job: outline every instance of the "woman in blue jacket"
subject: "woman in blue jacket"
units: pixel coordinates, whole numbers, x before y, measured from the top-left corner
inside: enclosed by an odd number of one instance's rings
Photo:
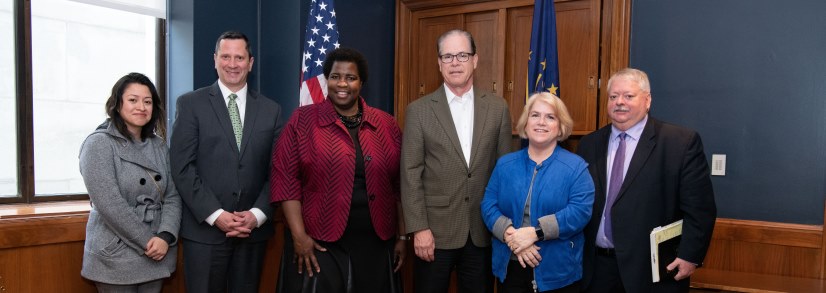
[[[590,219],[594,193],[593,183],[584,160],[559,146],[558,142],[564,141],[572,132],[573,122],[563,102],[557,97],[549,93],[536,93],[531,96],[525,106],[517,125],[520,136],[528,140],[528,147],[499,159],[487,186],[485,195],[481,203],[482,214],[486,225],[493,235],[493,273],[498,279],[498,293],[520,292],[579,292],[579,281],[582,277],[583,229]]]

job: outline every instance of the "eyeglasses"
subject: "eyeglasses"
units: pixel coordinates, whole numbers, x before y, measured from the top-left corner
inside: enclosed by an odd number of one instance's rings
[[[457,54],[448,54],[440,55],[439,58],[442,63],[449,63],[453,62],[454,58],[460,62],[466,62],[469,60],[470,56],[475,55],[475,53],[471,53],[461,52]]]

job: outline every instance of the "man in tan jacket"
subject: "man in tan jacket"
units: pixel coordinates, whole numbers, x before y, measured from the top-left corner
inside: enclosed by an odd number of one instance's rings
[[[491,271],[490,236],[480,216],[480,204],[490,175],[498,158],[510,151],[511,137],[511,122],[506,102],[500,97],[473,87],[473,73],[479,60],[471,34],[461,30],[450,30],[438,39],[438,64],[444,80],[444,85],[434,92],[415,101],[408,106],[402,143],[401,184],[402,201],[407,231],[413,232],[414,248],[417,258],[414,272],[415,292],[447,292],[451,271],[456,268],[460,292],[492,292],[493,279]]]

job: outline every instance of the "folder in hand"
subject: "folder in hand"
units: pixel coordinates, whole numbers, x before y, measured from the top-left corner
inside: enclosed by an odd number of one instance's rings
[[[660,252],[660,247],[663,243],[679,241],[682,230],[682,226],[683,220],[679,220],[667,225],[654,228],[650,234],[651,267],[652,277],[652,282],[660,282],[661,276],[667,273],[666,267],[676,258],[676,255],[670,256],[667,257],[665,254]],[[673,245],[669,245],[669,247],[677,247],[679,243],[674,243]]]

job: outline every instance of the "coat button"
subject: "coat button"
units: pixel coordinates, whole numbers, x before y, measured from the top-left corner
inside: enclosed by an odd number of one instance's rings
[[[155,175],[154,178],[155,181],[160,181],[162,178],[162,176],[160,175]]]
[[[467,176],[469,178],[471,178],[471,173],[468,173]]]
[[[466,202],[469,201],[469,197],[465,197],[464,199]]]
[[[145,178],[141,178],[139,181],[140,185],[144,185],[146,184],[146,180]]]
[[[371,201],[373,201],[375,199],[375,195],[371,195],[367,198]]]

